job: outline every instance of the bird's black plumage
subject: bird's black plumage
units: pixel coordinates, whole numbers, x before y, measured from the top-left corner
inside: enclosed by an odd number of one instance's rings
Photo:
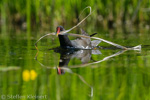
[[[93,45],[92,44],[96,45],[95,44],[97,45],[101,42],[97,40],[94,40],[94,43],[92,40],[92,43],[90,38],[85,38],[81,37],[74,40],[70,40],[68,37],[68,35],[63,35],[59,34],[61,35],[58,34],[60,45],[60,47],[65,48],[69,48],[84,49],[91,49],[91,48]],[[92,36],[96,34],[96,33],[93,34],[89,36],[82,28],[81,30],[81,34],[84,35],[91,37]],[[66,30],[62,27],[64,26],[58,26],[56,30],[58,32],[59,31],[60,32]]]

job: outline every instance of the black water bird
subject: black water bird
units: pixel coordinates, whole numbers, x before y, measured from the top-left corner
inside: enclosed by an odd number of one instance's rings
[[[70,40],[68,37],[68,35],[63,35],[59,34],[60,32],[65,30],[62,26],[58,26],[56,29],[56,32],[59,38],[60,46],[60,47],[64,48],[68,48],[81,49],[92,49],[92,48],[97,46],[101,41],[97,40],[95,40],[91,41],[91,40],[92,39],[88,38],[81,37],[74,40]],[[81,30],[81,34],[87,36],[91,37],[92,36],[96,34],[97,33],[91,34],[93,35],[88,35],[82,28]]]

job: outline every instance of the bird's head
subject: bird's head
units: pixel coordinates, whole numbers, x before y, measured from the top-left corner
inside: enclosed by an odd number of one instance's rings
[[[60,67],[57,67],[57,73],[58,75],[62,75],[65,74],[65,70]]]
[[[63,26],[58,26],[56,29],[56,35],[58,36],[60,32],[65,30]]]

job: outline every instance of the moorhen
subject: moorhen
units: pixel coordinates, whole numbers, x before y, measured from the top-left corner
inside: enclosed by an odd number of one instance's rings
[[[81,49],[92,49],[92,48],[97,46],[101,41],[97,40],[90,41],[92,40],[89,38],[85,38],[81,37],[74,40],[70,40],[68,37],[68,35],[61,35],[59,34],[60,32],[66,30],[62,27],[64,26],[59,26],[56,28],[56,32],[59,38],[60,46],[60,47],[64,48],[68,48]],[[84,35],[91,37],[92,36],[96,34],[96,33],[93,34],[89,36],[82,28],[81,30],[81,34]]]

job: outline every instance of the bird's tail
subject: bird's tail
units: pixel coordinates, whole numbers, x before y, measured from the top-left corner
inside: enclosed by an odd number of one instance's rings
[[[97,34],[98,33],[94,33],[89,36],[91,37]]]

